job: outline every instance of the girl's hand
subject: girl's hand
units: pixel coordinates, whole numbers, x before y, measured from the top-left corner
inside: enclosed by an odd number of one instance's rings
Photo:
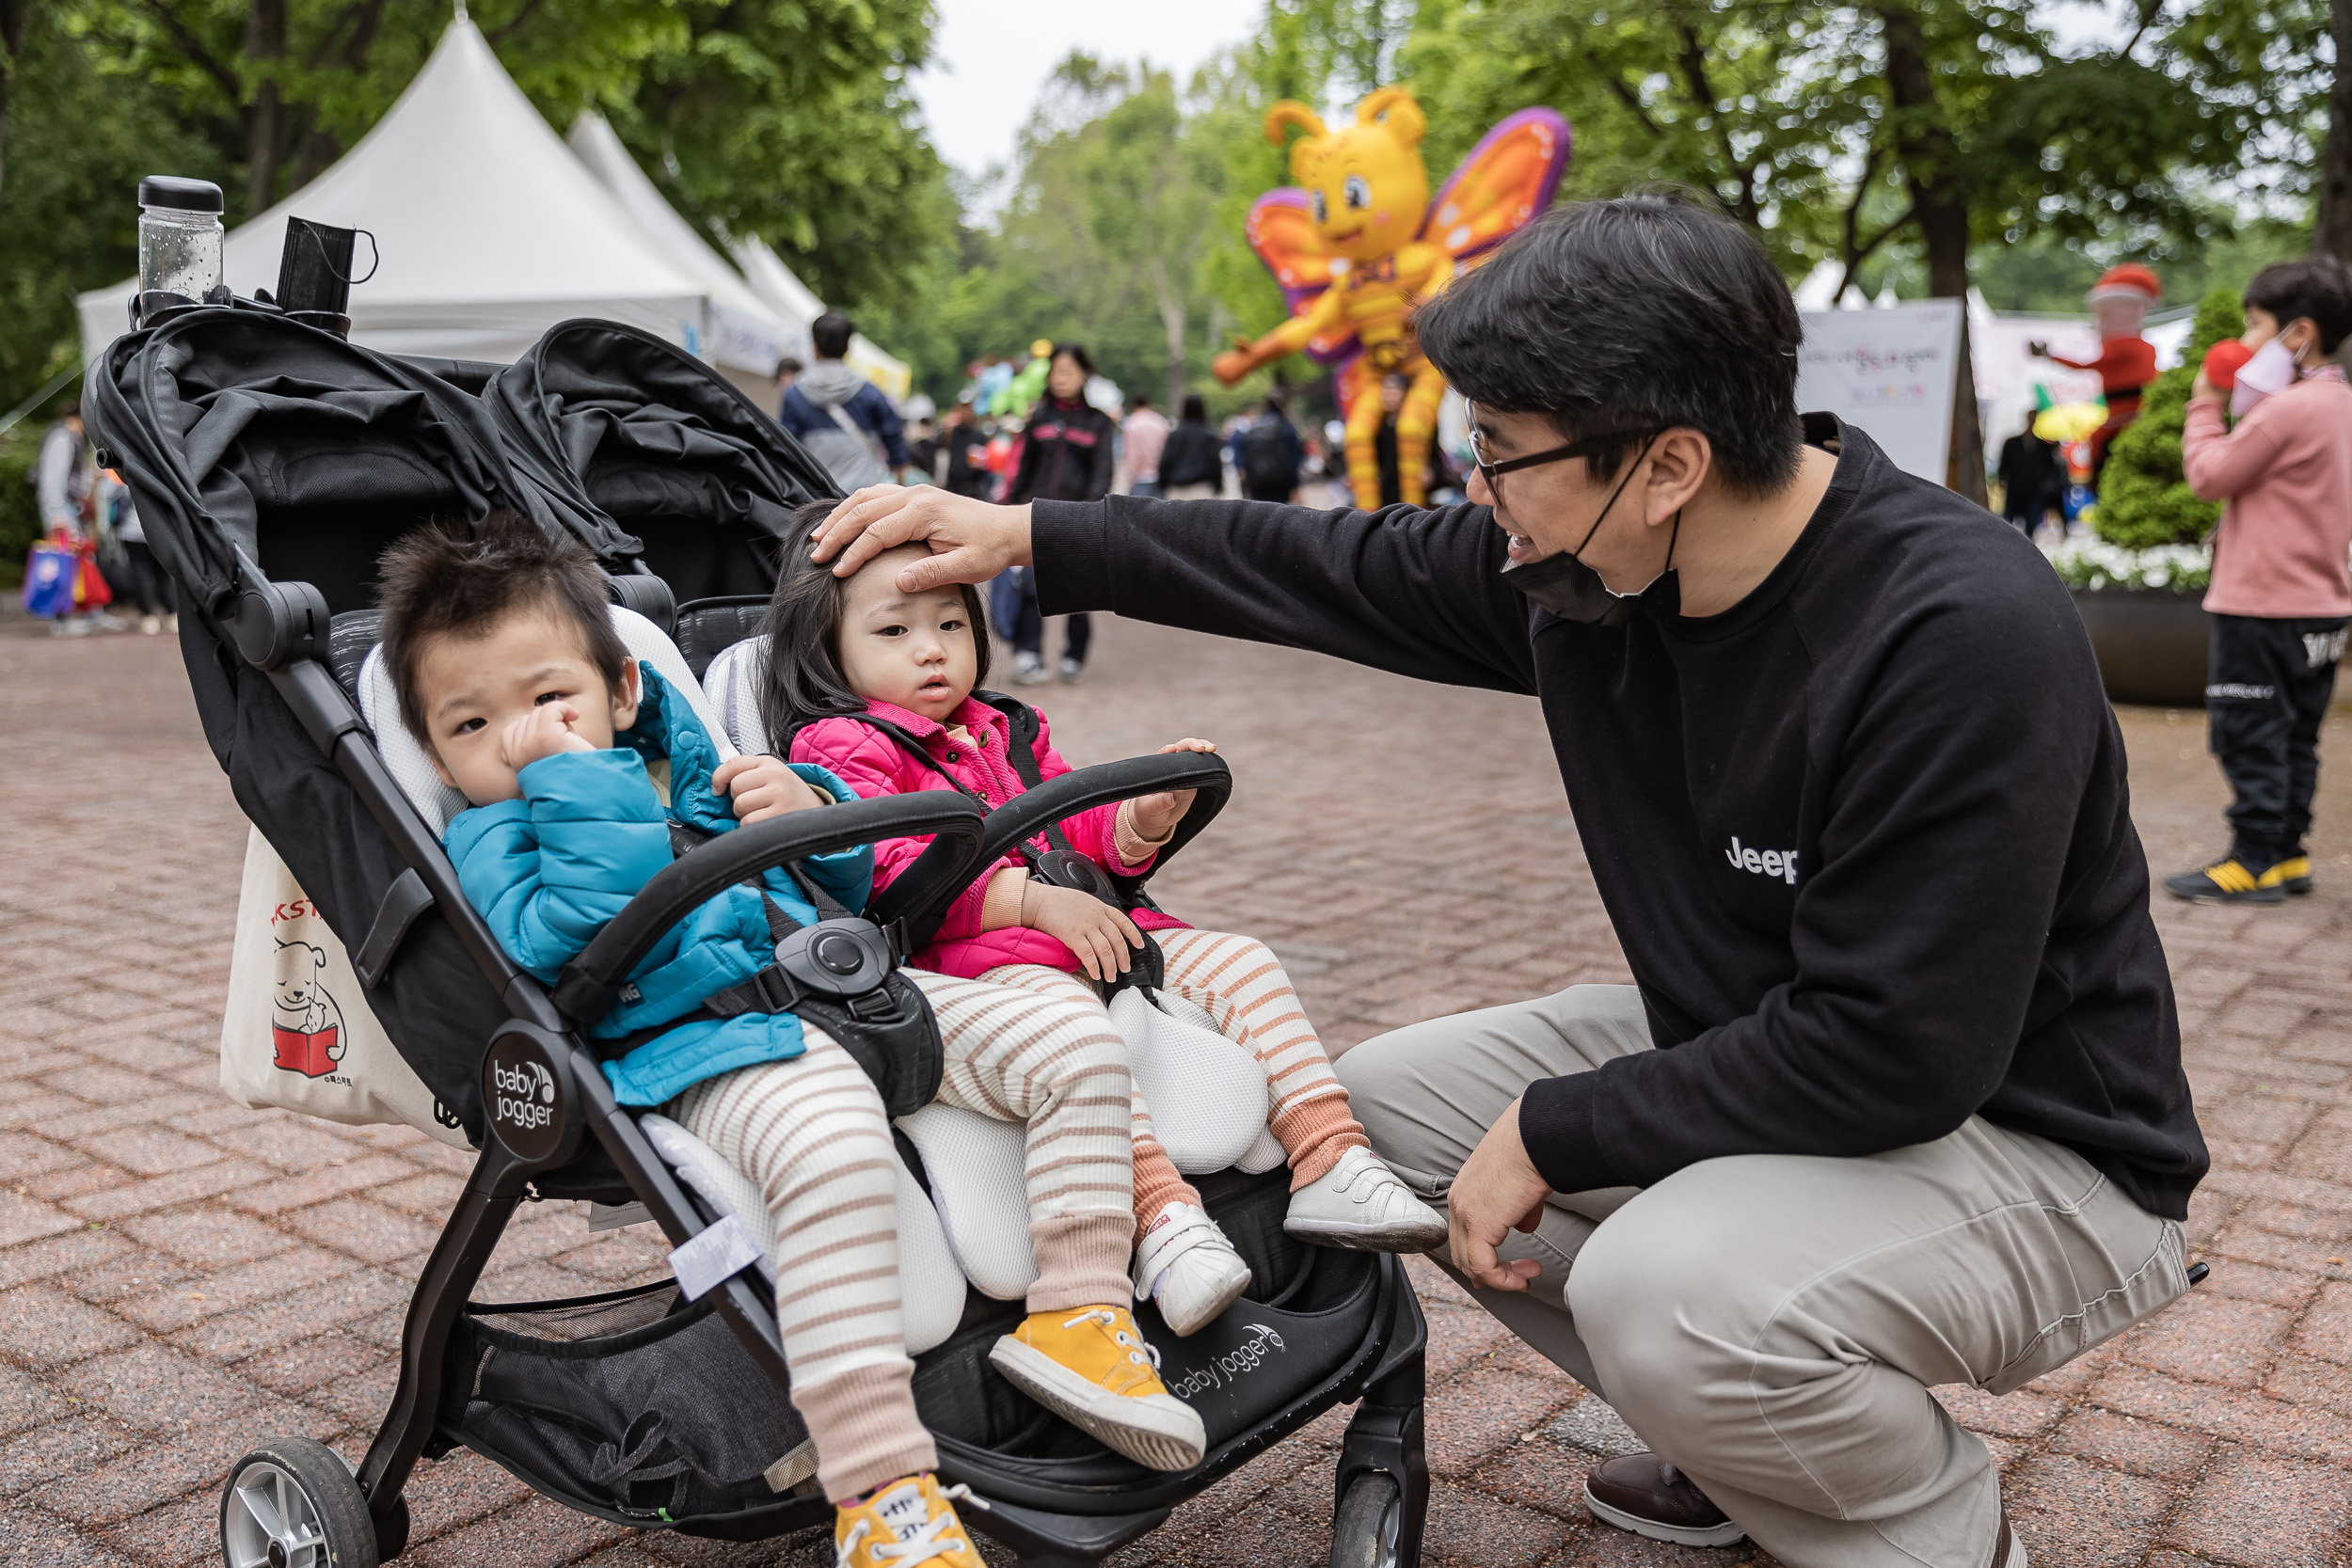
[[[731,798],[732,808],[739,822],[747,825],[793,812],[832,803],[778,757],[765,755],[739,755],[722,764],[712,774],[713,789]]]
[[[1140,838],[1154,842],[1165,839],[1187,812],[1197,794],[1195,790],[1178,790],[1134,798],[1131,807],[1131,826]],[[1158,755],[1184,752],[1215,753],[1216,748],[1213,742],[1196,737],[1187,737],[1159,749]]]
[[[499,752],[501,763],[517,772],[536,761],[562,752],[589,752],[596,749],[571,727],[579,722],[581,716],[578,708],[566,702],[551,702],[536,705],[528,713],[507,723],[500,735]]]
[[[1089,974],[1098,981],[1109,981],[1131,967],[1131,950],[1140,950],[1144,938],[1126,913],[1086,893],[1043,883],[1032,878],[1026,882],[1020,924],[1056,938],[1073,950]]]
[[[2190,402],[2207,401],[2219,402],[2225,401],[2225,394],[2212,383],[2205,372],[2201,369],[2193,384],[2190,395]]]

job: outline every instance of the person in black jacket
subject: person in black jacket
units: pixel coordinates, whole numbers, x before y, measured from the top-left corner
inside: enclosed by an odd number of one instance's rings
[[[1163,498],[1177,499],[1209,499],[1217,495],[1223,484],[1222,448],[1216,434],[1209,425],[1202,397],[1194,392],[1184,399],[1181,420],[1169,436],[1161,454],[1160,478]]]
[[[1092,501],[1109,494],[1114,478],[1116,420],[1086,402],[1082,393],[1095,371],[1086,348],[1074,342],[1055,345],[1050,364],[1045,396],[1030,411],[1024,431],[1024,446],[1006,498],[1014,505],[1036,499]],[[1033,571],[1016,567],[1019,609],[1008,632],[1016,652],[1014,683],[1036,685],[1049,678],[1043,654],[1043,626]],[[1069,616],[1059,676],[1066,685],[1081,682],[1090,643],[1090,621],[1082,611]]]
[[[1586,1506],[1611,1524],[1692,1545],[1754,1539],[1793,1568],[2019,1568],[1992,1458],[1926,1391],[1954,1382],[2005,1394],[2163,1308],[2190,1284],[2181,1221],[2209,1160],[2194,1117],[2117,726],[2078,615],[2036,549],[1999,518],[1896,467],[1864,433],[1793,403],[1800,323],[1780,273],[1744,230],[1665,198],[1645,195],[1555,209],[1418,312],[1419,341],[1472,405],[1472,505],[1338,515],[1269,504],[1110,500],[998,510],[924,491],[845,502],[814,546],[843,571],[887,546],[921,538],[935,554],[900,570],[909,592],[1034,560],[1047,608],[1093,609],[1322,651],[1413,676],[1538,696],[1594,876],[1635,978],[1407,1027],[1348,1051],[1337,1067],[1378,1154],[1452,1214],[1451,1268],[1503,1323],[1612,1402],[1654,1451],[1605,1461],[1585,1481]]]
[[[2002,446],[1997,471],[2004,487],[2003,510],[2005,516],[2029,538],[2035,535],[2046,512],[2058,506],[2065,481],[2065,468],[2055,443],[2044,440],[2028,429],[2009,437]]]

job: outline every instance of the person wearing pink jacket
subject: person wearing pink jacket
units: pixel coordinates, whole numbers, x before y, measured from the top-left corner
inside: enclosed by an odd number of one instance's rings
[[[2213,618],[2208,686],[2209,744],[2232,787],[2230,850],[2209,865],[2165,879],[2170,894],[2196,902],[2276,904],[2312,888],[2306,843],[2318,767],[2317,744],[2352,617],[2352,388],[2329,357],[2352,328],[2352,272],[2332,257],[2314,256],[2265,267],[2244,295],[2249,358],[2227,391],[2200,372],[2186,413],[2183,443],[2184,476],[2199,498],[2227,501],[2214,542],[2214,566],[2204,606]],[[2243,416],[2229,429],[2224,407]]]
[[[1165,959],[1164,990],[1197,1005],[1267,1069],[1269,1123],[1293,1172],[1286,1231],[1323,1244],[1391,1252],[1422,1251],[1444,1241],[1447,1224],[1376,1159],[1281,964],[1264,945],[1246,936],[1202,931],[1152,910],[1125,911],[1098,896],[1032,876],[1027,858],[1011,854],[985,871],[949,911],[933,942],[912,958],[915,967],[1033,991],[1104,1011],[1104,987],[1127,971],[1150,929]],[[908,595],[895,585],[906,551],[843,579],[805,558],[784,571],[771,610],[759,699],[765,736],[797,761],[819,760],[862,797],[955,787],[999,807],[1026,788],[1009,749],[1020,745],[1004,712],[971,696],[987,672],[987,631],[977,592],[953,586]],[[1174,1332],[1184,1335],[1213,1320],[1248,1286],[1248,1271],[1157,1142],[1140,1094],[1133,1099],[1137,1295],[1153,1298]],[[1057,825],[1069,847],[1097,866],[1129,876],[1147,870],[1192,802],[1190,791],[1163,793],[1088,811]],[[877,842],[874,886],[883,888],[922,852],[926,840]],[[1068,772],[1041,714],[1032,752],[1041,782]],[[803,507],[803,525],[819,524],[834,503]],[[1187,737],[1162,751],[1214,751],[1210,742]]]

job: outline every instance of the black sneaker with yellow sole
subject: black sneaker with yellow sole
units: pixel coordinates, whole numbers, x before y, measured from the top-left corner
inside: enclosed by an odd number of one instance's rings
[[[2273,905],[2283,903],[2287,894],[2282,881],[2265,879],[2265,873],[2274,868],[2266,865],[2257,870],[2234,853],[2197,870],[2165,878],[2164,888],[2175,897],[2196,903]]]

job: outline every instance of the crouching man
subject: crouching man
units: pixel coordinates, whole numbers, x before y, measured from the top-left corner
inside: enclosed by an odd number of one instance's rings
[[[1332,514],[1257,502],[1106,500],[997,509],[934,491],[865,492],[835,512],[816,545],[850,563],[912,538],[935,551],[901,573],[909,590],[1033,562],[1048,613],[1093,610],[1314,649],[1417,677],[1539,696],[1586,853],[1635,979],[1413,1026],[1358,1045],[1336,1065],[1378,1154],[1452,1214],[1451,1263],[1498,1319],[1613,1403],[1655,1452],[1610,1461],[1587,1480],[1593,1511],[1614,1525],[1692,1544],[1754,1539],[1793,1568],[2023,1568],[1989,1452],[1931,1397],[1938,1384],[2008,1392],[2160,1309],[2188,1287],[2181,1220],[2208,1162],[2183,1072],[2168,967],[2148,911],[2149,872],[2128,813],[2124,749],[2078,616],[2037,550],[1999,518],[1896,467],[1863,432],[1794,406],[1799,320],[1778,270],[1733,224],[1657,197],[1638,197],[1556,211],[1418,313],[1421,344],[1473,407],[1471,505]]]

